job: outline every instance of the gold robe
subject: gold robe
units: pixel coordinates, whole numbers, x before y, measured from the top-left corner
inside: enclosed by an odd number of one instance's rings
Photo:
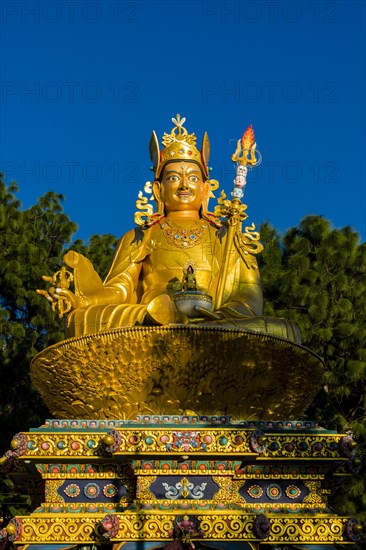
[[[69,314],[67,325],[67,336],[78,336],[125,326],[143,325],[146,321],[148,309],[156,298],[175,294],[174,284],[182,280],[183,270],[189,260],[195,264],[197,289],[213,297],[213,311],[216,311],[215,302],[218,285],[223,265],[226,237],[220,238],[216,227],[202,219],[194,225],[199,234],[199,238],[192,238],[194,246],[190,243],[185,247],[179,238],[175,242],[174,235],[167,236],[167,224],[165,219],[144,231],[143,240],[136,243],[134,230],[128,232],[121,240],[117,248],[112,265],[103,284],[89,261],[81,255],[74,252],[67,253],[65,262],[74,267],[75,287],[75,294],[88,303],[85,307],[79,307]],[[222,317],[221,321],[203,321],[212,324],[218,324],[230,327],[240,327],[274,334],[298,342],[298,335],[292,325],[284,320],[261,317],[263,312],[263,302],[259,271],[255,255],[248,250],[239,252],[234,245],[230,254],[228,274],[225,283],[222,304],[218,313]]]

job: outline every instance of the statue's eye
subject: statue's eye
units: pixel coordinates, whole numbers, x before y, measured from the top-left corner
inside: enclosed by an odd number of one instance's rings
[[[176,175],[171,175],[170,177],[169,175],[168,181],[172,182],[176,182],[179,181],[179,177]]]
[[[189,178],[189,182],[190,181],[194,183],[196,183],[198,181],[198,177],[193,175],[192,174]]]

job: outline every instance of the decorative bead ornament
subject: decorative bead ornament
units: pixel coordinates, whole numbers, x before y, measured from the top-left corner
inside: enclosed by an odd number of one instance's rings
[[[208,224],[204,224],[200,227],[192,228],[187,228],[171,227],[167,221],[164,221],[161,225],[163,232],[163,234],[169,244],[173,244],[175,246],[179,248],[185,249],[189,249],[201,243],[204,234]]]

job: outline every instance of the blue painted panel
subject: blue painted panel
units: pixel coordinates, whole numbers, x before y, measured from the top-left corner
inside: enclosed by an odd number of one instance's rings
[[[218,491],[219,487],[213,480],[211,476],[192,476],[190,475],[186,476],[182,475],[178,476],[158,476],[156,480],[150,485],[149,489],[157,499],[172,500],[184,499],[191,500],[211,500]],[[182,482],[182,480],[187,480]]]

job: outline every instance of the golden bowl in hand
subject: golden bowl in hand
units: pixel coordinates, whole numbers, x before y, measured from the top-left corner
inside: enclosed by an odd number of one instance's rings
[[[179,311],[184,314],[191,319],[202,317],[202,313],[200,312],[200,308],[211,312],[212,306],[212,297],[202,292],[198,291],[182,291],[172,296],[172,300]]]

